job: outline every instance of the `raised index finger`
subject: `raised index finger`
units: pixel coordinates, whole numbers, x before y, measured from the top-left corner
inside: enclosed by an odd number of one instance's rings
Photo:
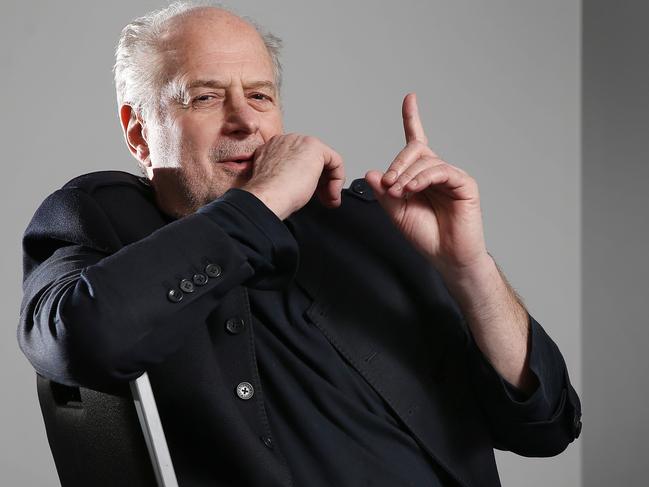
[[[423,144],[428,145],[428,140],[424,132],[423,126],[419,117],[418,109],[416,101],[416,93],[408,93],[404,98],[402,106],[402,113],[406,143],[415,140],[420,140]]]

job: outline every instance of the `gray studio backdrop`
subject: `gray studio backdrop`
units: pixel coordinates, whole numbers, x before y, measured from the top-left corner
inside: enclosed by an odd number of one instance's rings
[[[382,2],[265,1],[253,0],[231,3],[242,14],[251,16],[283,38],[285,130],[318,136],[344,156],[349,182],[373,168],[385,169],[405,143],[400,106],[406,92],[415,91],[431,147],[447,161],[468,171],[479,183],[488,248],[532,313],[563,351],[574,386],[584,399],[602,400],[598,394],[582,394],[581,221],[581,3],[576,0],[445,0]],[[111,74],[114,48],[121,28],[132,18],[164,4],[156,1],[79,2],[13,1],[0,6],[1,116],[4,228],[1,291],[2,301],[0,459],[0,484],[15,486],[53,486],[58,484],[37,401],[34,372],[18,348],[15,335],[21,292],[21,235],[41,199],[74,176],[95,170],[116,169],[138,173],[120,133]],[[582,484],[582,448],[589,438],[602,443],[593,415],[597,405],[584,401],[583,436],[557,458],[527,458],[496,451],[503,486],[578,486]],[[603,450],[594,446],[593,457],[604,463]],[[639,383],[620,385],[624,395]],[[630,181],[616,177],[618,188]],[[594,477],[587,485],[599,485]]]

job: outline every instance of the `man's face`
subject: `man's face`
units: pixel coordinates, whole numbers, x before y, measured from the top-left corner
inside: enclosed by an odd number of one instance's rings
[[[252,176],[252,166],[224,162],[243,155],[250,156],[256,148],[283,131],[282,116],[276,90],[272,61],[262,39],[252,27],[241,20],[217,10],[206,10],[202,16],[192,16],[173,23],[165,40],[165,68],[174,82],[163,90],[161,119],[146,120],[150,158],[147,174],[156,191],[159,200],[165,200],[170,207],[191,212],[220,196],[230,188],[243,186]]]

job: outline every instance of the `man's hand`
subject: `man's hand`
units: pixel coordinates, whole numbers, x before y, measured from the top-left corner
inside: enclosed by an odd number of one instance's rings
[[[253,177],[241,189],[251,192],[261,200],[282,220],[305,205],[316,192],[323,205],[333,208],[341,205],[341,192],[345,179],[343,160],[338,153],[315,137],[290,133],[273,136],[253,153]]]
[[[402,112],[406,143],[405,148],[398,153],[385,174],[375,170],[367,171],[365,178],[382,206],[399,229],[434,265],[446,274],[457,274],[484,264],[489,257],[485,244],[477,182],[464,171],[445,162],[427,146],[428,141],[419,117],[415,94],[406,94],[403,101]]]
[[[383,207],[400,230],[432,263],[440,272],[452,296],[458,303],[479,348],[498,373],[529,397],[540,385],[528,363],[529,348],[528,343],[529,330],[528,313],[495,264],[485,247],[477,182],[464,171],[445,162],[427,146],[428,142],[419,117],[414,93],[404,97],[402,112],[407,145],[396,157],[385,174],[375,170],[367,172],[365,177]]]

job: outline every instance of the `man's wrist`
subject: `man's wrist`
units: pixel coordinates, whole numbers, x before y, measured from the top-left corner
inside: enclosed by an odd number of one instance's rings
[[[286,205],[274,194],[261,187],[254,185],[246,185],[238,189],[247,191],[256,197],[282,221],[286,219],[292,212],[286,208]]]
[[[496,311],[492,308],[501,306],[506,286],[505,282],[490,254],[488,254],[481,261],[470,267],[463,268],[439,269],[442,278],[450,294],[457,302],[466,318],[472,321],[478,316],[490,315]]]
[[[495,262],[489,253],[487,252],[471,266],[460,267],[448,266],[437,264],[435,266],[442,276],[447,285],[458,287],[473,287],[474,283],[479,282],[484,282],[488,277],[493,275],[497,270]]]

